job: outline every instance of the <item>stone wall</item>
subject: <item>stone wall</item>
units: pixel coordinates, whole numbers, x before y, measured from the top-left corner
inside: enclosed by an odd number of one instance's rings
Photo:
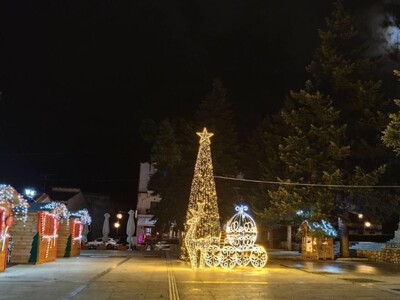
[[[357,257],[362,257],[372,261],[383,262],[387,262],[391,263],[400,264],[400,248],[385,248],[379,251],[369,250],[363,250],[357,249],[356,252]]]

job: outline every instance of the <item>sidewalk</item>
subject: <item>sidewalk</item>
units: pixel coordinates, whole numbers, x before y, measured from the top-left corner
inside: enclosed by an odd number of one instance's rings
[[[267,252],[269,259],[286,259],[295,260],[302,259],[301,254],[299,251],[289,251],[281,249],[267,249]]]
[[[287,251],[280,249],[270,249],[268,252],[270,260],[264,268],[258,270],[250,266],[225,270],[219,267],[193,270],[188,262],[184,262],[176,258],[173,253],[166,251],[128,251],[106,250],[85,250],[80,257],[60,258],[53,262],[39,265],[16,265],[0,274],[0,299],[11,300],[17,299],[50,300],[57,299],[68,300],[72,299],[77,300],[162,299],[181,300],[214,299],[218,300],[243,299],[261,300],[268,299],[290,300],[299,298],[308,299],[400,299],[400,267],[381,263],[360,262],[314,261],[300,259],[300,253],[295,251]]]

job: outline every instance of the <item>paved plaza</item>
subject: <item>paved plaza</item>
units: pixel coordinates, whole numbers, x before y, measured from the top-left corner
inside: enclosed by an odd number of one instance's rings
[[[54,262],[38,265],[16,265],[9,268],[4,273],[0,273],[0,299],[94,299],[98,300],[109,299],[236,299],[400,299],[400,266],[382,263],[374,263],[360,260],[356,261],[339,260],[333,261],[303,261],[292,252],[269,252],[270,260],[264,269],[258,270],[251,267],[238,267],[232,270],[223,270],[219,268],[207,268],[203,270],[192,270],[189,264],[178,259],[176,254],[162,251],[155,252],[143,251],[107,251],[87,250],[79,257],[58,259]]]

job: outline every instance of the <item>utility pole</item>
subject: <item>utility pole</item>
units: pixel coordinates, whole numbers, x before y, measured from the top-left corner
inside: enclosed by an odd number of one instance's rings
[[[43,193],[46,193],[46,185],[47,177],[52,176],[58,175],[56,174],[45,174],[43,175],[44,179],[43,188]]]

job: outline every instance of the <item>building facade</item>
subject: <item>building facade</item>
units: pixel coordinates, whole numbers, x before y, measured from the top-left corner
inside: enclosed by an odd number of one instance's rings
[[[142,244],[146,242],[146,239],[154,237],[157,235],[154,228],[155,226],[155,220],[153,220],[154,215],[154,211],[161,199],[158,195],[154,195],[153,191],[148,189],[148,185],[151,177],[156,171],[155,165],[147,162],[140,164],[139,183],[138,190],[137,209],[136,207],[137,219],[136,244]]]

